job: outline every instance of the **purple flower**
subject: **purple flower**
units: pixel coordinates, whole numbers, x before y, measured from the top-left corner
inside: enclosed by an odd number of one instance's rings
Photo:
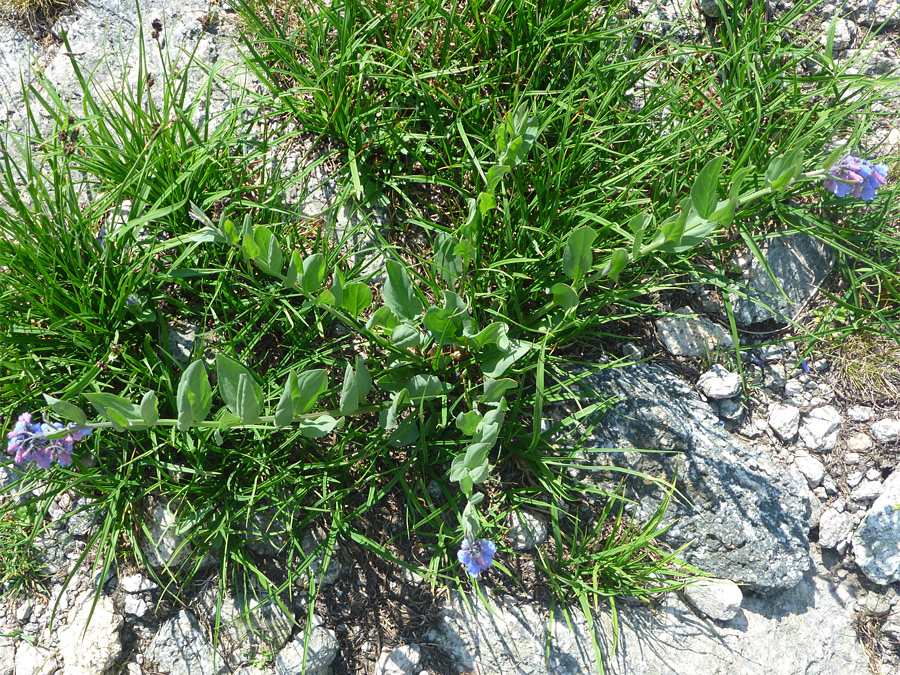
[[[884,163],[873,164],[867,160],[847,154],[831,168],[828,176],[824,182],[824,188],[830,191],[839,197],[853,196],[867,202],[874,200],[878,188],[886,182],[888,168]]]
[[[53,460],[64,466],[71,465],[71,455],[74,443],[91,434],[92,429],[72,423],[64,427],[61,423],[55,422],[31,423],[31,414],[26,412],[20,415],[12,431],[8,433],[7,453],[15,454],[15,463],[20,464],[34,460],[42,469],[49,469]],[[69,432],[64,435],[58,435],[64,431]],[[59,436],[53,439],[48,436]]]
[[[476,578],[492,564],[492,559],[496,552],[496,546],[492,541],[484,539],[477,539],[470,544],[468,540],[464,538],[460,549],[457,554],[459,562],[463,564],[470,575]]]

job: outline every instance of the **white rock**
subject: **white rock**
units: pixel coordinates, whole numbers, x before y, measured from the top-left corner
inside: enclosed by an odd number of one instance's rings
[[[836,446],[839,432],[843,421],[838,411],[832,406],[823,406],[814,409],[809,412],[807,417],[800,426],[800,437],[806,447],[815,452],[820,452],[832,450]]]
[[[825,467],[822,462],[808,453],[802,452],[795,455],[795,462],[799,470],[806,478],[810,488],[814,488],[821,485],[825,477]]]
[[[701,375],[697,383],[698,389],[709,398],[714,399],[728,399],[738,395],[741,391],[742,385],[740,375],[730,372],[720,364],[714,364],[711,370]]]
[[[847,484],[852,488],[856,487],[862,481],[864,476],[860,471],[855,470],[848,473],[845,477]]]
[[[858,432],[851,436],[847,440],[847,448],[855,453],[865,452],[874,447],[874,443],[870,437],[864,432]]]
[[[871,419],[873,412],[873,408],[866,406],[851,406],[847,411],[852,421],[859,422],[867,422]]]
[[[116,612],[112,599],[108,596],[102,596],[94,603],[94,593],[89,591],[81,595],[76,602],[76,607],[70,615],[69,626],[59,631],[60,652],[65,666],[65,675],[94,675],[105,672],[114,665],[123,650],[119,635],[123,622],[123,617]]]
[[[727,621],[735,617],[740,610],[743,599],[742,593],[738,585],[728,580],[711,578],[692,583],[684,588],[684,595],[689,604],[707,617],[720,621]]]
[[[860,461],[860,455],[856,452],[847,452],[844,457],[844,463],[848,465],[853,466],[858,465]],[[848,439],[848,448],[850,444],[850,439]]]
[[[15,675],[51,675],[58,670],[58,665],[53,652],[47,649],[37,647],[22,639],[18,645],[15,657],[15,667],[14,671]]]
[[[900,471],[894,471],[883,484],[881,494],[866,513],[852,538],[852,542],[857,564],[864,573],[876,584],[889,584],[900,580]]]
[[[138,593],[155,589],[157,586],[153,581],[139,574],[129,575],[120,578],[117,586],[127,593]]]
[[[126,614],[141,617],[145,615],[149,609],[149,605],[144,599],[136,597],[132,595],[127,595],[124,600],[123,609]]]
[[[878,498],[882,493],[884,488],[880,481],[874,480],[864,480],[851,491],[851,499],[858,502],[868,502]]]
[[[800,410],[795,406],[774,403],[769,406],[768,411],[769,425],[777,436],[783,441],[788,442],[792,440],[798,432],[800,424]]]
[[[21,623],[27,622],[31,615],[33,606],[31,600],[26,598],[22,604],[17,608],[16,613],[16,619]]]
[[[513,549],[520,551],[530,550],[540,545],[546,540],[548,532],[546,520],[539,515],[526,511],[510,513],[507,522],[509,528],[508,535]]]
[[[870,429],[875,438],[876,442],[881,443],[886,443],[895,441],[900,439],[900,420],[888,418],[885,418],[870,425]]]
[[[843,553],[853,533],[854,523],[851,513],[839,512],[833,508],[828,508],[822,513],[819,523],[819,543],[822,548],[835,549],[839,553]]]
[[[332,632],[323,628],[317,627],[311,630],[307,647],[305,663],[306,670],[302,670],[304,661],[304,649],[305,635],[303,631],[282,649],[277,656],[275,662],[275,670],[278,675],[294,675],[300,673],[317,673],[331,665],[337,654],[338,642]]]
[[[397,646],[392,650],[383,652],[375,666],[375,675],[415,675],[420,671],[421,659],[420,647],[416,644]]]

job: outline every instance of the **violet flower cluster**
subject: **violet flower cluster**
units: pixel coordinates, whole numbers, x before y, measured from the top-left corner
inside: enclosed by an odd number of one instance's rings
[[[476,578],[484,571],[491,566],[493,558],[496,552],[496,546],[492,541],[484,539],[477,539],[470,543],[468,539],[464,538],[462,542],[461,548],[458,552],[458,560],[463,564],[470,575]]]
[[[20,464],[34,460],[42,469],[49,469],[53,460],[62,465],[67,466],[71,464],[71,455],[74,444],[90,434],[92,429],[75,424],[70,424],[65,427],[59,422],[32,423],[31,414],[26,412],[20,415],[12,431],[7,434],[9,439],[7,449],[10,454],[15,453],[15,463]],[[57,438],[47,438],[51,435],[55,435],[64,430],[68,431],[67,435]]]
[[[844,197],[849,195],[867,202],[874,200],[878,188],[886,182],[888,168],[884,163],[873,164],[867,160],[848,154],[836,163],[831,169],[823,187],[839,197]]]

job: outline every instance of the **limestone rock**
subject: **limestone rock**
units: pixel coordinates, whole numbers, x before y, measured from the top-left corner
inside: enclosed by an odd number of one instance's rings
[[[785,442],[790,442],[797,434],[800,424],[800,410],[796,406],[774,403],[769,406],[768,413],[769,425],[772,429],[778,438]]]
[[[421,670],[421,653],[418,645],[412,644],[399,646],[391,650],[383,652],[375,666],[375,675],[418,675]]]
[[[184,537],[178,533],[179,528],[176,515],[167,504],[159,504],[152,509],[150,517],[146,522],[147,533],[142,535],[140,541],[141,550],[147,558],[148,563],[154,568],[169,567],[178,567],[187,559],[192,551],[192,546],[188,543],[184,543]]]
[[[810,411],[807,417],[802,423],[799,431],[801,440],[812,452],[823,452],[831,450],[836,446],[839,432],[843,423],[839,412],[831,405],[816,408]]]
[[[153,638],[146,657],[156,663],[157,670],[172,675],[209,675],[229,672],[228,666],[223,655],[214,651],[213,646],[191,612],[182,609],[177,616],[163,623]]]
[[[115,611],[112,599],[107,596],[101,596],[94,605],[94,592],[85,592],[77,601],[67,627],[59,631],[59,644],[66,675],[94,675],[105,672],[113,666],[122,652],[122,645],[119,635],[123,622],[123,617]]]
[[[330,666],[337,654],[338,642],[332,632],[321,627],[314,627],[310,632],[304,668],[304,652],[305,632],[301,632],[296,638],[285,646],[278,654],[275,661],[275,668],[277,675],[291,675],[316,674]]]
[[[16,647],[14,675],[51,675],[58,671],[58,664],[53,651],[40,647],[35,646],[23,640]]]
[[[814,488],[822,484],[825,477],[825,465],[819,460],[806,452],[800,452],[795,457],[795,462],[799,470],[806,478],[810,488]]]
[[[875,501],[866,513],[852,538],[853,548],[857,564],[870,580],[878,584],[888,584],[900,580],[900,471],[896,471],[884,482],[882,493]]]
[[[741,391],[742,383],[740,376],[730,372],[720,364],[714,364],[711,370],[701,375],[697,383],[698,389],[710,399],[728,399],[738,395]]]
[[[886,443],[893,442],[900,439],[900,420],[888,418],[884,418],[870,425],[870,429],[875,438],[876,442],[881,443]]]
[[[731,336],[725,329],[706,318],[694,315],[689,308],[684,307],[675,311],[682,316],[666,317],[658,319],[655,323],[659,338],[666,350],[673,355],[690,357],[703,356],[722,350],[731,348],[733,344]]]
[[[705,616],[720,621],[728,621],[734,618],[740,611],[743,595],[739,587],[729,580],[717,579],[702,579],[685,587],[684,595],[689,604]]]
[[[819,521],[819,543],[822,548],[837,550],[841,555],[844,551],[853,533],[854,523],[852,515],[846,512],[840,512],[831,507],[823,511]]]

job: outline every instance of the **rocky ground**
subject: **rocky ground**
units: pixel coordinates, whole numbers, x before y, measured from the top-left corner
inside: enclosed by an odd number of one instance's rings
[[[751,387],[745,396],[737,362],[710,365],[712,354],[727,354],[732,337],[722,324],[722,298],[700,286],[692,296],[661,300],[672,314],[619,346],[626,361],[585,381],[583,398],[549,410],[548,424],[592,402],[615,396],[622,402],[599,419],[588,419],[577,449],[588,460],[669,475],[677,464],[681,497],[670,511],[665,543],[674,549],[687,544],[683,557],[715,578],[648,604],[620,603],[618,647],[612,651],[612,618],[605,608],[595,612],[609,673],[835,674],[900,673],[900,509],[900,472],[894,472],[900,451],[900,359],[889,357],[881,368],[853,370],[868,357],[863,345],[844,344],[833,353],[803,353],[800,342],[774,344],[751,351],[740,365]],[[92,506],[61,495],[48,515],[51,527],[37,543],[49,582],[46,591],[4,596],[0,610],[0,675],[140,673],[423,673],[570,674],[592,672],[595,662],[587,620],[578,607],[552,611],[539,594],[491,597],[489,607],[455,593],[437,597],[416,577],[384,563],[374,574],[338,546],[323,578],[324,590],[311,625],[296,627],[308,615],[304,592],[281,605],[248,589],[219,591],[215,559],[177,599],[125,556],[105,574],[88,563],[65,585],[97,525]],[[22,88],[39,70],[76,105],[78,97],[69,52],[94,75],[98,87],[116,87],[136,72],[123,47],[139,37],[140,16],[129,0],[96,0],[75,6],[39,32],[0,21],[0,113],[13,128],[25,124]],[[815,289],[829,282],[835,254],[809,237],[795,235],[771,240],[765,253],[789,299],[770,300],[774,314],[740,298],[731,299],[746,340],[756,343],[781,340],[787,317],[802,323],[819,301]],[[211,23],[208,4],[162,0],[141,4],[147,54],[159,43],[194,50],[200,62],[221,68],[222,82],[232,77],[238,60],[228,8],[218,7]],[[834,46],[842,58],[861,58],[855,49],[864,33],[888,19],[888,25],[861,61],[861,69],[882,73],[900,67],[897,53],[900,6],[896,0],[861,0],[821,6],[807,19],[824,31],[836,11],[841,14]],[[633,3],[656,35],[702,35],[706,18],[718,11],[714,2],[641,2]],[[148,505],[144,553],[155,566],[177,565],[183,555],[168,504]],[[548,536],[545,514],[529,513],[511,524],[508,545],[527,552]],[[737,273],[766,300],[774,289],[756,260],[736,261]],[[277,556],[281,545],[271,521],[248,528],[261,556]],[[648,517],[662,497],[653,485],[627,484],[636,501],[634,517]],[[637,452],[607,453],[607,447],[680,451],[661,460]],[[875,133],[895,150],[900,140],[900,121]],[[216,107],[234,104],[234,93],[223,84],[212,91]],[[303,548],[311,554],[326,541],[321,531],[309,531]],[[305,197],[313,210],[326,207],[327,189]],[[211,628],[218,610],[225,624],[215,645]],[[165,26],[161,37],[153,37],[147,27],[154,18]],[[587,474],[579,478],[602,483],[605,477]],[[9,467],[2,469],[5,482],[15,477]]]

